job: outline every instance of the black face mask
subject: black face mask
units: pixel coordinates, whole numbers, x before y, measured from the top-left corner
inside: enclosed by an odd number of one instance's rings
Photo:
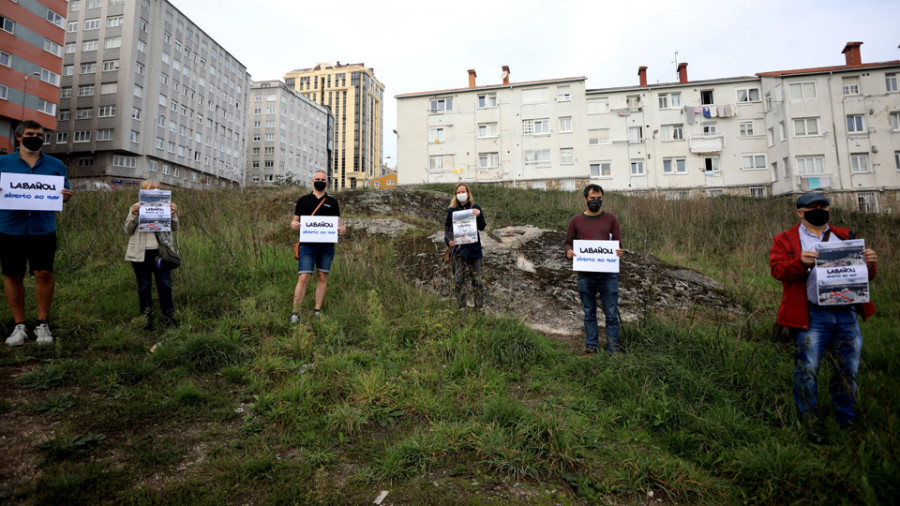
[[[814,210],[804,211],[804,218],[807,222],[816,227],[824,225],[828,223],[829,219],[829,211],[825,209],[812,209]]]
[[[326,189],[327,183],[326,182],[318,181],[314,181],[314,187],[316,191],[322,191]]]
[[[603,200],[598,198],[599,199],[594,199],[588,200],[587,204],[588,208],[591,212],[595,212],[599,210],[600,210]]]
[[[22,138],[21,143],[26,149],[32,152],[36,152],[40,150],[43,144],[43,137],[39,136],[35,137],[26,137]]]

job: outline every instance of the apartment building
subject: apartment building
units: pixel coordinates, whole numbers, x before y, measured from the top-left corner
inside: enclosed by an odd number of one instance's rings
[[[316,103],[288,87],[281,80],[253,82],[250,89],[250,106],[252,110],[250,116],[248,166],[248,186],[271,186],[283,184],[297,184],[310,187],[314,172],[321,170],[329,172],[332,150],[333,124],[334,120],[328,107]]]
[[[49,150],[69,165],[69,176],[75,187],[119,187],[139,184],[142,179],[152,178],[169,187],[214,188],[243,185],[246,173],[248,109],[250,78],[245,67],[169,2],[145,0],[69,0],[57,129]]]
[[[321,63],[311,68],[291,70],[283,78],[287,85],[315,102],[330,107],[335,120],[333,141],[334,151],[329,179],[332,189],[359,188],[368,187],[372,178],[379,176],[382,163],[383,127],[383,97],[384,85],[375,78],[374,69],[365,67],[364,63],[354,64],[338,64]]]
[[[19,0],[0,2],[0,148],[10,152],[14,151],[15,128],[23,119],[36,121],[49,130],[55,130],[62,66],[62,50],[67,2],[63,0]]]
[[[475,70],[469,70],[470,86],[465,88],[398,95],[398,184],[460,181],[493,183],[526,188],[575,190],[592,181],[610,190],[642,195],[652,192],[673,199],[731,194],[760,197],[795,194],[815,189],[826,191],[843,205],[870,212],[890,212],[900,206],[900,94],[897,89],[900,61],[862,64],[857,41],[844,47],[845,65],[761,73],[751,76],[689,81],[686,63],[679,63],[676,83],[647,84],[646,67],[639,67],[637,83],[628,87],[585,89],[583,78],[508,83],[508,68],[504,68],[504,84],[475,86]]]

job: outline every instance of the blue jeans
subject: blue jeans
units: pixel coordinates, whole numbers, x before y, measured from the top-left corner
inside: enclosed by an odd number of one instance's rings
[[[169,316],[174,315],[174,306],[170,270],[157,267],[156,262],[158,250],[145,250],[145,258],[143,262],[132,262],[137,281],[140,311],[143,315],[152,311],[152,279],[155,275],[160,307],[163,314]]]
[[[811,305],[809,311],[809,330],[798,329],[795,333],[795,370],[793,380],[793,396],[802,420],[814,415],[818,402],[817,377],[822,357],[827,351],[834,362],[835,369],[830,382],[830,392],[835,409],[838,423],[843,424],[849,423],[854,417],[854,404],[857,385],[856,380],[863,341],[859,326],[856,312],[850,309],[842,311],[830,311]]]
[[[618,294],[618,273],[595,273],[578,278],[578,291],[582,302],[584,314],[585,345],[588,350],[596,351],[599,347],[597,317],[597,293],[599,292],[605,316],[606,332],[606,350],[613,354],[620,350],[619,339]]]

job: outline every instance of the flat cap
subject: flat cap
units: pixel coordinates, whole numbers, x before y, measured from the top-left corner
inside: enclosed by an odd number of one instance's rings
[[[811,205],[820,203],[830,207],[830,202],[824,195],[817,193],[808,193],[799,197],[796,202],[797,209],[811,206]]]

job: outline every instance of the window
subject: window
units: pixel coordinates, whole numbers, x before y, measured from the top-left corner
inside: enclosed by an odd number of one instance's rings
[[[766,112],[771,111],[772,109],[772,98],[771,93],[766,93],[765,96],[765,104],[764,108]]]
[[[661,133],[662,141],[666,142],[671,141],[680,141],[684,139],[683,130],[683,124],[673,124],[669,125],[661,125]]]
[[[643,138],[642,130],[642,126],[633,126],[628,128],[628,142],[641,142]]]
[[[659,109],[673,109],[681,107],[680,98],[680,93],[662,93],[658,95]]]
[[[92,85],[81,85],[78,89],[78,95],[79,97],[88,96],[93,96],[94,94],[94,86]]]
[[[687,174],[686,163],[684,158],[663,158],[663,170],[664,174]]]
[[[482,123],[478,125],[478,138],[493,138],[498,136],[498,123]]]
[[[72,87],[62,87],[61,89],[60,98],[68,98],[72,96]]]
[[[479,168],[484,169],[491,169],[499,167],[499,152],[486,152],[484,153],[479,153]]]
[[[560,148],[560,163],[563,165],[570,165],[574,164],[574,148]]]
[[[522,90],[522,104],[531,103],[541,103],[549,101],[549,92],[548,88],[544,87],[545,88],[538,88],[528,89]]]
[[[91,62],[87,63],[82,63],[80,67],[80,74],[84,74],[95,73],[96,71],[96,62]]]
[[[171,36],[169,32],[165,31],[164,34],[164,42],[166,43],[170,43],[171,39]]]
[[[798,137],[819,135],[818,122],[818,118],[800,118],[793,120],[794,130],[794,134]]]
[[[452,106],[453,102],[453,98],[443,98],[439,99],[432,99],[430,112],[437,112],[452,111],[453,107]]]
[[[55,86],[59,86],[60,79],[59,75],[48,70],[41,68],[41,75],[40,79],[45,82],[46,82]]]
[[[895,151],[894,154],[895,163],[895,167],[899,172],[900,170],[900,151]]]
[[[870,172],[869,166],[868,155],[867,153],[851,153],[850,156],[850,167],[852,173],[866,173]]]
[[[569,133],[573,132],[572,117],[560,117],[559,122],[558,131],[561,133]]]
[[[78,27],[79,23],[76,21],[74,22],[69,22],[67,25],[67,32],[70,33],[75,33],[78,31]]]
[[[105,40],[105,46],[104,44],[105,49],[121,48],[121,37],[107,37]]]
[[[609,129],[588,129],[588,144],[591,145],[607,144],[610,142],[609,135]]]
[[[786,139],[786,128],[785,123],[784,121],[780,121],[778,125],[779,139],[780,142],[784,142]]]
[[[139,141],[139,135],[140,135],[138,131],[131,130],[130,133],[130,141],[134,143],[138,143]]]
[[[0,29],[1,29],[10,33],[14,33],[15,29],[15,24],[16,23],[4,16],[0,16]]]
[[[742,156],[742,170],[765,170],[767,166],[766,158],[766,154],[747,154]]]
[[[144,53],[145,51],[145,43],[139,39],[136,44],[136,47],[138,51]]]
[[[124,16],[111,16],[107,18],[107,28],[112,28],[124,25]]]
[[[71,111],[69,110],[61,110],[59,116],[59,121],[69,121],[71,116]]]
[[[170,61],[170,55],[166,52],[162,52],[161,54],[161,58],[162,62],[166,63],[167,65]]]
[[[97,141],[109,141],[113,140],[113,129],[101,129],[97,131]]]
[[[141,120],[141,109],[134,107],[133,106],[131,118],[137,120]]]
[[[898,82],[896,73],[886,73],[885,76],[886,92],[898,92]]]
[[[100,8],[102,5],[102,0],[87,0],[86,3],[86,8],[89,9],[96,8]]]
[[[76,43],[74,42],[67,42],[64,49],[65,54],[74,54],[76,51]]]
[[[73,143],[80,143],[89,142],[91,137],[91,131],[87,130],[81,131],[75,131],[73,134]]]
[[[715,136],[717,133],[717,126],[716,122],[711,121],[707,122],[702,122],[702,132],[704,136]]]
[[[99,47],[99,40],[88,40],[82,42],[82,51],[96,51]]]
[[[523,135],[545,135],[550,133],[549,128],[549,119],[529,119],[527,120],[523,120]]]
[[[38,99],[38,104],[36,108],[37,111],[53,116],[57,115],[56,114],[56,104],[42,99]]]
[[[86,31],[99,29],[100,25],[100,18],[95,18],[93,19],[88,19],[84,21],[84,30]]]
[[[119,70],[119,60],[104,60],[102,66],[103,72],[114,71]]]
[[[118,83],[114,82],[112,83],[102,83],[100,91],[101,94],[117,94]],[[135,86],[134,90],[134,94],[136,97],[140,97],[142,88],[139,86]]]
[[[162,171],[164,175],[168,175],[170,172],[170,166],[167,164],[163,164],[163,169]]]
[[[156,137],[155,140],[155,145],[156,149],[158,149],[162,150],[163,148],[164,142],[162,138],[158,137]]]
[[[570,178],[568,179],[564,179],[560,180],[560,190],[563,191],[573,192],[576,191],[575,184],[575,180]]]
[[[754,136],[754,123],[751,119],[747,121],[740,121],[738,127],[739,125],[739,136],[744,137]]]
[[[546,190],[546,181],[533,181],[530,183],[531,189],[540,190]]]
[[[701,100],[701,105],[710,105],[714,104],[714,99],[713,90],[700,90]]]
[[[429,156],[429,170],[443,170],[443,156]]]
[[[265,140],[268,141],[274,141],[275,139],[275,134],[273,133],[266,133],[265,136]]]
[[[57,132],[56,142],[59,144],[60,143],[65,143],[67,142],[68,132]]]
[[[43,49],[48,52],[58,57],[62,57],[62,47],[58,44],[48,39],[44,39],[43,45]]]
[[[571,93],[570,86],[557,86],[557,102],[566,102],[571,101]]]
[[[65,19],[64,17],[48,9],[46,16],[46,19],[53,24],[61,28],[62,28],[64,23]]]
[[[900,111],[890,112],[890,122],[892,130],[900,130]]]
[[[172,141],[168,141],[167,144],[167,151],[170,153],[174,154],[175,152],[175,143]]]
[[[586,106],[586,110],[587,114],[607,114],[610,110],[609,105],[609,101],[608,97],[599,97],[597,98],[591,98],[587,99]]]
[[[865,123],[863,115],[846,115],[847,123],[847,129],[848,133],[865,133]]]
[[[872,213],[877,212],[877,203],[876,196],[874,192],[858,192],[857,197],[858,211],[864,213]]]
[[[641,106],[641,99],[640,95],[630,95],[626,97],[626,105],[629,110],[638,110]]]
[[[763,198],[767,196],[767,192],[765,187],[750,187],[749,190],[750,196],[756,198]]]
[[[116,105],[103,105],[99,107],[98,113],[98,117],[111,117],[115,116],[116,110]]]
[[[524,153],[525,165],[548,165],[551,163],[550,156],[550,149],[540,149],[538,150],[525,150]]]
[[[790,83],[788,87],[789,91],[790,100],[807,100],[817,98],[816,81],[806,81],[804,82]]]
[[[640,160],[633,160],[630,162],[631,170],[631,176],[641,176],[645,175],[644,168],[644,163],[642,159]]]
[[[759,88],[740,88],[736,90],[736,94],[737,102],[739,103],[756,102],[760,102],[760,92]]]
[[[842,80],[842,93],[846,96],[855,95],[859,95],[859,81],[858,77],[843,77]]]
[[[824,157],[820,156],[802,156],[796,158],[796,173],[802,175],[806,175],[825,174]]]
[[[599,161],[597,162],[592,162],[589,164],[590,172],[590,177],[611,177],[611,161]]]
[[[724,195],[724,189],[720,188],[716,188],[718,189],[708,189],[707,192],[707,196],[710,197],[719,197]]]
[[[74,66],[73,64],[63,65],[63,76],[72,76],[74,73]]]

